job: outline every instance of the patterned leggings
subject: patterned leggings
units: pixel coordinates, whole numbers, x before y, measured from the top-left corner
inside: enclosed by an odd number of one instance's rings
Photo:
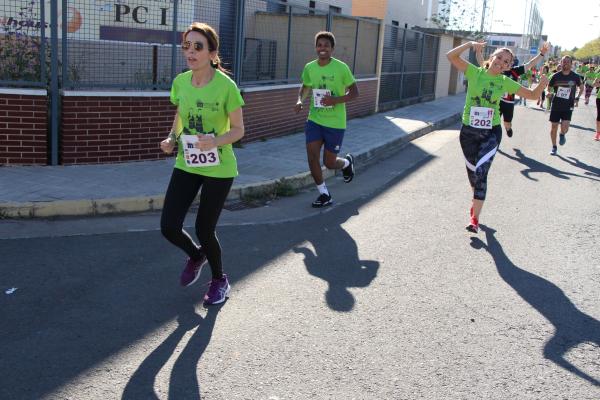
[[[493,160],[500,143],[502,135],[502,129],[500,125],[494,126],[490,129],[479,129],[464,125],[461,129],[459,138],[461,146],[465,159],[468,178],[471,185],[474,190],[474,199],[485,201],[487,188],[487,176]]]

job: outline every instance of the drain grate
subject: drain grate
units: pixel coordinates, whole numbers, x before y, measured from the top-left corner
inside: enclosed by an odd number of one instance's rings
[[[265,203],[263,202],[253,201],[235,200],[237,201],[233,201],[226,203],[223,208],[229,211],[238,211],[255,208],[261,207],[265,205]]]

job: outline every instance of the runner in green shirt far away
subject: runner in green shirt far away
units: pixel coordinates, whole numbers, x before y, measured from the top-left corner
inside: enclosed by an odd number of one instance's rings
[[[296,114],[303,108],[303,101],[311,91],[312,93],[309,113],[305,128],[307,158],[311,174],[320,193],[318,198],[312,203],[312,207],[323,207],[332,204],[332,197],[323,180],[322,169],[320,162],[320,153],[323,146],[323,163],[328,169],[342,170],[344,182],[349,183],[354,178],[354,158],[350,153],[343,158],[336,157],[341,148],[346,126],[346,112],[345,103],[358,97],[359,93],[355,79],[350,69],[344,62],[332,57],[335,44],[335,36],[330,32],[322,31],[315,34],[315,42],[317,59],[306,64],[301,75],[302,84],[295,107]]]

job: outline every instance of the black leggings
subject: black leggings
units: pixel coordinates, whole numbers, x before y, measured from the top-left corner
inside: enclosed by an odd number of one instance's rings
[[[474,191],[474,199],[485,201],[487,188],[487,176],[492,164],[493,159],[501,140],[502,132],[500,125],[494,126],[490,129],[477,129],[463,124],[459,138],[462,150],[464,155],[469,182]]]
[[[213,278],[221,278],[223,274],[221,255],[221,248],[215,232],[217,222],[233,182],[233,178],[215,178],[194,174],[175,168],[172,174],[165,198],[161,219],[161,231],[165,238],[185,252],[191,259],[199,260],[204,252],[210,265]],[[200,201],[195,224],[195,229],[201,248],[196,245],[188,233],[183,230],[184,219],[192,203],[201,188]]]
[[[597,113],[596,121],[600,121],[600,98],[597,97],[596,99],[596,103]],[[596,90],[600,90],[600,86],[599,88]]]

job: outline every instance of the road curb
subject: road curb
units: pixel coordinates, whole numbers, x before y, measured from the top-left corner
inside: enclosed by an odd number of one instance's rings
[[[124,198],[69,200],[62,200],[43,202],[8,202],[0,203],[0,218],[33,218],[74,217],[144,212],[161,210],[164,203],[164,194],[159,195]],[[314,185],[310,172],[305,172],[298,174],[278,179],[243,185],[233,185],[227,200],[232,201],[258,198],[277,195],[283,192],[290,193]],[[363,168],[388,157],[395,153],[410,142],[433,131],[458,121],[463,112],[459,112],[425,126],[368,151],[354,154],[356,166]],[[324,179],[335,177],[335,171],[323,168]]]

